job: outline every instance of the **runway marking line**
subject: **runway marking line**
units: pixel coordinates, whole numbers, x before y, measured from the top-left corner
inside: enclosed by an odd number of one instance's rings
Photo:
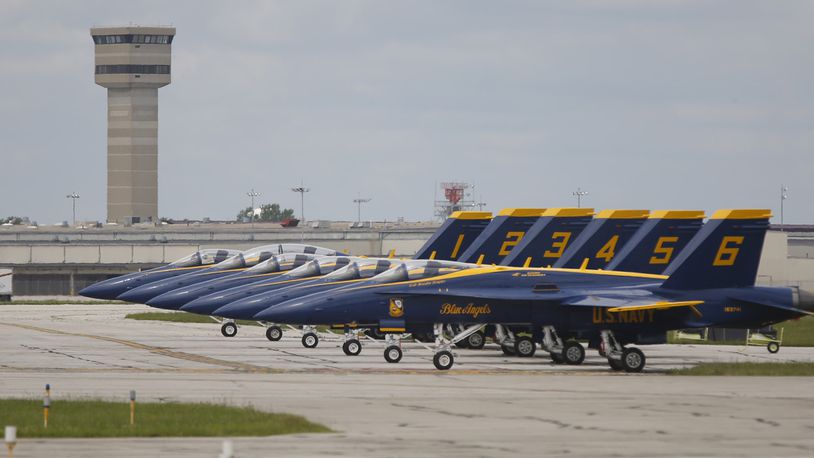
[[[173,358],[206,364],[220,366],[224,366],[229,368],[246,372],[259,373],[271,373],[280,372],[273,369],[245,363],[224,360],[161,348],[127,340],[111,337],[80,333],[75,333],[53,329],[15,323],[0,323],[0,325],[4,325],[46,333],[88,338],[115,343],[137,349],[148,351],[152,353]]]

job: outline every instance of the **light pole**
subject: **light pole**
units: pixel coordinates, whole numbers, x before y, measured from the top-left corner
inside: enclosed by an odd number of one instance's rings
[[[365,198],[358,197],[352,201],[357,204],[357,223],[361,223],[361,204],[369,202],[373,199],[371,198]]]
[[[789,197],[788,193],[789,189],[787,186],[781,184],[780,202],[781,206],[781,231],[783,231],[782,227],[784,223],[784,201],[788,199]]]
[[[304,187],[301,181],[301,185],[298,187],[291,188],[291,190],[295,192],[300,193],[301,197],[301,215],[300,213],[301,219],[303,224],[305,224],[304,203],[304,194],[310,191],[310,188]]]
[[[262,194],[258,192],[256,192],[252,187],[251,191],[246,193],[251,199],[251,211],[250,215],[251,221],[251,227],[254,228],[255,210],[255,198],[260,196]]]
[[[575,196],[576,196],[578,201],[578,208],[581,208],[581,198],[588,195],[588,191],[582,191],[580,187],[578,187],[578,189],[571,194]]]
[[[487,204],[488,203],[483,202],[482,196],[479,197],[479,202],[475,203],[474,205],[478,207],[479,211],[482,211],[483,209]]]
[[[66,195],[66,198],[72,199],[72,209],[73,225],[75,228],[76,224],[76,200],[80,198],[79,194],[75,192],[70,193],[72,194]]]

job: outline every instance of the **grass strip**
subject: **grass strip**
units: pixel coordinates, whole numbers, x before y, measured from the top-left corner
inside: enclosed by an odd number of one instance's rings
[[[814,316],[807,316],[799,319],[790,320],[774,325],[774,329],[784,328],[782,346],[797,347],[809,347],[814,346]],[[677,339],[675,332],[668,332],[668,343],[682,344],[709,345],[744,345],[746,341],[742,340],[712,341],[713,340],[704,341]]]
[[[131,427],[129,402],[114,402],[95,400],[52,400],[49,415],[48,429],[44,428],[42,401],[30,399],[0,399],[0,425],[17,425],[19,438],[79,438],[102,437],[201,437],[224,436],[264,436],[286,434],[331,432],[328,428],[295,415],[263,412],[250,407],[235,407],[215,404],[197,403],[137,403],[135,413],[135,424]]]
[[[745,362],[743,363],[703,363],[693,367],[680,369],[676,369],[668,371],[668,375],[701,376],[814,376],[814,363],[810,362],[799,362],[757,363]]]

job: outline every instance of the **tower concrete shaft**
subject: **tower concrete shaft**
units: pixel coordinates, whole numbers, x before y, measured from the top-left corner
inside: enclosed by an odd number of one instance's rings
[[[176,30],[171,27],[151,27],[129,26],[94,28],[90,30],[95,44],[95,83],[108,89],[107,221],[126,224],[158,220],[157,134],[158,130],[158,89],[170,83],[171,55],[171,44]]]

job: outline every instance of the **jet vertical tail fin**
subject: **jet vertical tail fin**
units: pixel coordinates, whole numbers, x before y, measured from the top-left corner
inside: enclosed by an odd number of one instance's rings
[[[553,267],[564,268],[573,268],[604,269],[624,246],[632,236],[647,219],[649,212],[645,210],[602,210],[586,227],[570,246],[553,265]]]
[[[652,212],[649,217],[607,266],[607,270],[625,271],[642,273],[659,274],[665,270],[703,225],[704,212],[691,210],[661,210]]]
[[[698,289],[754,286],[765,235],[768,228],[771,211],[763,209],[718,210],[695,236],[663,274],[670,276],[661,287],[669,289]]]
[[[491,221],[492,217],[491,212],[458,211],[451,214],[442,225],[419,250],[413,258],[418,259],[456,260],[472,243],[483,231]]]
[[[551,208],[544,211],[541,216],[528,230],[525,236],[500,263],[502,265],[520,267],[544,267],[554,264],[562,255],[571,242],[575,240],[592,219],[594,212],[593,208]]]
[[[508,208],[500,211],[498,215],[493,218],[491,222],[461,256],[457,260],[463,262],[480,262],[484,264],[497,264],[517,246],[522,240],[531,226],[538,220],[545,209],[537,208]]]

